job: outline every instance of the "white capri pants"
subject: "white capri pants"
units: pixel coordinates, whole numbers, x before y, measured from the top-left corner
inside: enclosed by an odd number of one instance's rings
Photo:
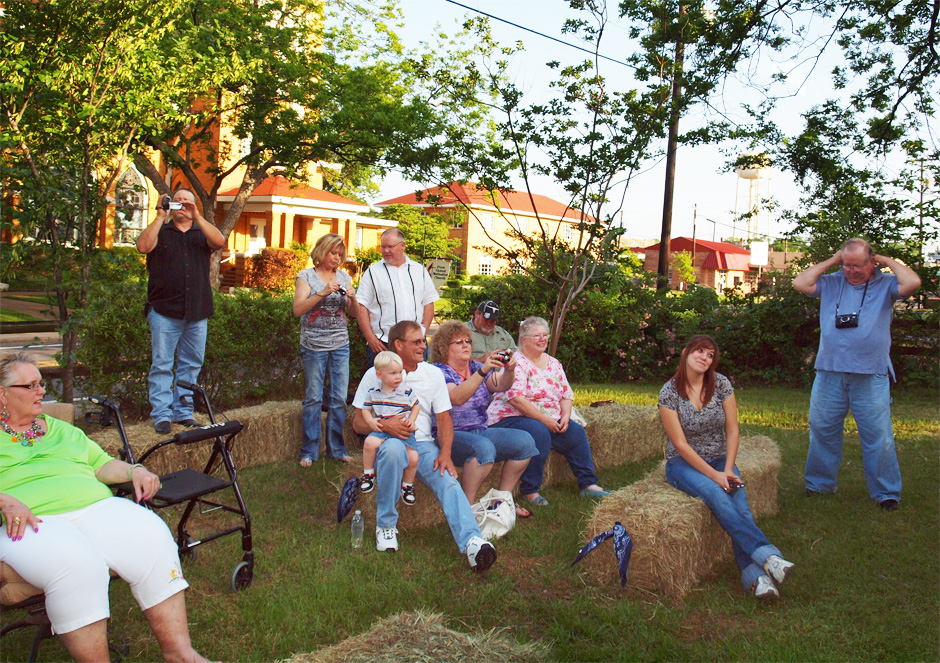
[[[3,531],[0,535],[0,559],[10,565],[28,582],[44,591],[46,610],[55,633],[67,633],[109,617],[109,568],[129,584],[133,595],[142,610],[147,610],[189,586],[182,574],[177,546],[168,527],[156,514],[125,498],[110,497],[79,510],[62,514],[42,516],[36,533],[28,526],[21,541],[13,542]]]

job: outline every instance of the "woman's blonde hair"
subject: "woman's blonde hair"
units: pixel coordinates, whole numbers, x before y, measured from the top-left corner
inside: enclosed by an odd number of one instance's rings
[[[329,233],[319,238],[310,253],[310,258],[315,268],[323,262],[328,254],[338,245],[342,247],[341,263],[346,261],[347,250],[343,239],[340,235],[333,233]]]
[[[431,346],[430,361],[433,363],[446,363],[448,354],[448,349],[451,342],[458,336],[467,338],[472,340],[471,330],[462,321],[451,320],[441,324],[436,332],[431,338]]]

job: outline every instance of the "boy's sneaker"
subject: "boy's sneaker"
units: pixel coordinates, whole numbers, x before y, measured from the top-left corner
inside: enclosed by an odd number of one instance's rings
[[[467,547],[466,552],[470,566],[474,571],[481,572],[485,571],[491,567],[496,560],[497,556],[496,550],[491,543],[479,536],[474,536],[469,541]]]
[[[409,506],[413,506],[416,502],[416,497],[415,493],[414,486],[404,486],[404,484],[401,488],[401,499],[405,504]]]
[[[760,575],[752,586],[751,590],[755,597],[760,600],[774,600],[779,598],[779,592],[768,575]]]
[[[376,474],[364,474],[359,481],[359,493],[369,493],[374,489],[375,485]]]
[[[396,527],[386,528],[376,527],[376,547],[378,552],[389,551],[398,551],[398,544],[397,537],[398,531]]]
[[[763,568],[768,575],[770,575],[777,584],[783,584],[787,577],[796,566],[792,563],[787,561],[776,555],[770,555],[764,562]]]

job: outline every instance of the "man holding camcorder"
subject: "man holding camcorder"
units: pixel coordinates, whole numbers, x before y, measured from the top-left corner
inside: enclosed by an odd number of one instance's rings
[[[812,390],[809,417],[810,443],[805,469],[806,495],[836,492],[838,470],[841,462],[844,421],[850,408],[857,423],[863,454],[863,467],[870,495],[884,510],[893,511],[899,506],[901,479],[895,447],[890,410],[890,381],[895,376],[889,354],[894,302],[912,295],[922,283],[914,271],[894,259],[875,254],[867,240],[853,237],[829,259],[806,269],[793,280],[793,288],[809,296],[820,298],[820,343],[815,363],[816,375]],[[843,268],[831,275],[824,272],[838,264]],[[894,274],[883,273],[879,267],[888,267]]]
[[[177,387],[174,394],[174,358],[176,362],[176,379],[196,383],[204,360],[208,318],[213,314],[213,297],[209,277],[209,261],[212,252],[223,247],[226,241],[220,231],[199,213],[193,192],[180,188],[173,197],[163,196],[157,209],[156,217],[138,237],[136,249],[147,255],[148,283],[148,299],[145,311],[151,331],[152,343],[152,363],[149,375],[149,398],[152,408],[151,417],[158,434],[170,434],[170,421],[187,426],[199,425],[192,419],[193,405],[191,396]]]

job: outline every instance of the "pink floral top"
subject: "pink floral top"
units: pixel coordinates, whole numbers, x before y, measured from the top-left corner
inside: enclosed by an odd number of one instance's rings
[[[520,395],[537,407],[540,411],[555,419],[561,418],[560,400],[573,398],[573,392],[560,362],[547,354],[548,362],[546,369],[541,369],[534,365],[523,353],[516,353],[517,363],[514,382],[508,391],[495,393],[487,409],[488,426],[508,417],[525,416],[508,401]]]

